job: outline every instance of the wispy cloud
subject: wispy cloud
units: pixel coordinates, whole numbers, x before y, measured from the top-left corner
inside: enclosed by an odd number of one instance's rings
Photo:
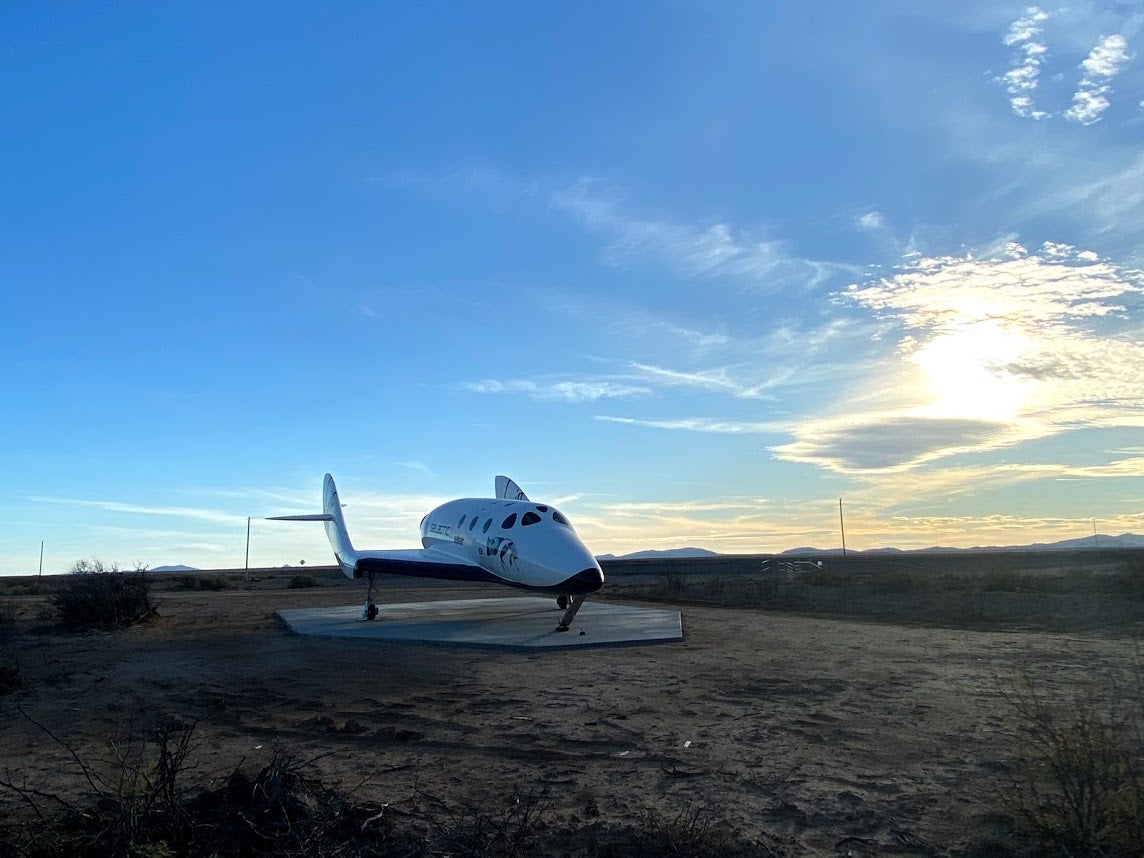
[[[799,285],[810,288],[847,269],[835,263],[804,258],[790,252],[783,241],[745,234],[722,222],[701,226],[633,217],[623,212],[619,198],[601,193],[598,182],[584,180],[551,195],[552,207],[576,217],[586,226],[611,236],[606,255],[613,263],[635,255],[656,255],[690,276],[737,278],[763,288]]]
[[[472,392],[489,394],[506,393],[524,394],[535,400],[573,404],[592,402],[602,399],[624,399],[650,396],[653,392],[650,387],[602,378],[573,380],[515,379],[501,380],[489,379],[462,384],[464,388]]]
[[[765,498],[745,498],[743,499],[724,499],[717,502],[685,501],[672,502],[610,503],[603,507],[608,513],[616,515],[643,515],[650,514],[719,512],[731,510],[756,510],[770,502]]]
[[[855,220],[856,225],[860,231],[871,232],[886,229],[886,224],[884,216],[878,211],[872,210],[859,215]]]
[[[613,323],[612,328],[618,332],[626,335],[662,332],[689,345],[696,353],[701,354],[732,344],[733,340],[728,334],[721,331],[701,331],[661,320],[628,320]]]
[[[1015,55],[1009,70],[998,78],[1008,93],[1012,110],[1020,118],[1045,119],[1049,114],[1034,107],[1033,96],[1037,88],[1042,65],[1047,53],[1047,46],[1041,39],[1044,21],[1048,20],[1049,14],[1037,6],[1029,6],[1023,15],[1011,24],[1004,38],[1004,44],[1014,48]]]
[[[426,465],[423,462],[415,460],[408,460],[394,463],[400,467],[419,472],[428,475],[432,475],[432,470]]]
[[[233,524],[244,521],[246,517],[208,509],[179,506],[156,506],[124,503],[116,501],[82,499],[46,496],[31,496],[26,499],[35,502],[105,510],[109,512],[190,519],[222,524]]]
[[[720,394],[739,399],[774,399],[773,395],[765,392],[779,384],[789,376],[789,369],[762,380],[744,378],[751,368],[723,366],[705,369],[679,370],[633,361],[625,365],[624,370],[613,374],[575,378],[492,379],[463,383],[462,388],[476,393],[491,394],[524,394],[535,400],[576,404],[608,399],[628,399],[645,398],[668,389],[683,389]]]
[[[771,422],[760,422],[725,420],[714,418],[646,419],[621,416],[597,415],[593,418],[599,421],[662,429],[723,434],[771,434],[783,431],[787,428],[786,424]]]
[[[1128,60],[1127,41],[1121,34],[1103,36],[1088,56],[1081,64],[1083,74],[1070,107],[1064,114],[1066,119],[1085,125],[1097,122],[1110,105],[1108,97],[1113,79]]]
[[[640,377],[659,386],[694,388],[724,394],[743,399],[774,399],[773,395],[764,392],[780,382],[782,377],[759,382],[747,382],[734,376],[731,369],[727,367],[693,371],[675,370],[649,364],[633,362],[629,366]]]

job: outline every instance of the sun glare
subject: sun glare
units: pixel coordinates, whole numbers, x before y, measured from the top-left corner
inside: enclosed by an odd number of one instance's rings
[[[1004,422],[1016,418],[1028,394],[1030,382],[1015,376],[1005,368],[1019,358],[1029,345],[1028,336],[993,321],[975,321],[952,331],[940,334],[914,351],[909,359],[925,373],[929,402],[921,409],[927,416],[984,419]]]

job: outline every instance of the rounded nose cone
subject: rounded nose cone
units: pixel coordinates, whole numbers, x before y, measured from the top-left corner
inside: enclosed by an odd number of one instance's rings
[[[569,594],[575,595],[596,592],[603,584],[604,578],[601,570],[595,566],[583,570],[572,576],[563,583]]]

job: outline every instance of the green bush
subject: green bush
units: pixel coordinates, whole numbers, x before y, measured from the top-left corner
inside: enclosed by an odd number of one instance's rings
[[[63,624],[69,629],[100,627],[122,627],[132,625],[154,614],[157,607],[151,597],[149,580],[142,575],[107,572],[102,574],[82,574],[69,581],[55,596],[53,601]]]
[[[311,575],[294,575],[291,579],[287,586],[290,589],[300,589],[311,588],[320,586],[319,582]]]

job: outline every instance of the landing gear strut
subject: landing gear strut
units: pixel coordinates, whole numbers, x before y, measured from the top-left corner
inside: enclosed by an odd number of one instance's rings
[[[570,602],[559,624],[556,629],[557,632],[565,632],[569,630],[570,624],[586,598],[583,594],[572,597]]]
[[[363,611],[362,619],[368,621],[374,620],[377,616],[378,612],[378,608],[373,599],[373,591],[375,583],[375,573],[371,571],[368,575],[367,595]]]

